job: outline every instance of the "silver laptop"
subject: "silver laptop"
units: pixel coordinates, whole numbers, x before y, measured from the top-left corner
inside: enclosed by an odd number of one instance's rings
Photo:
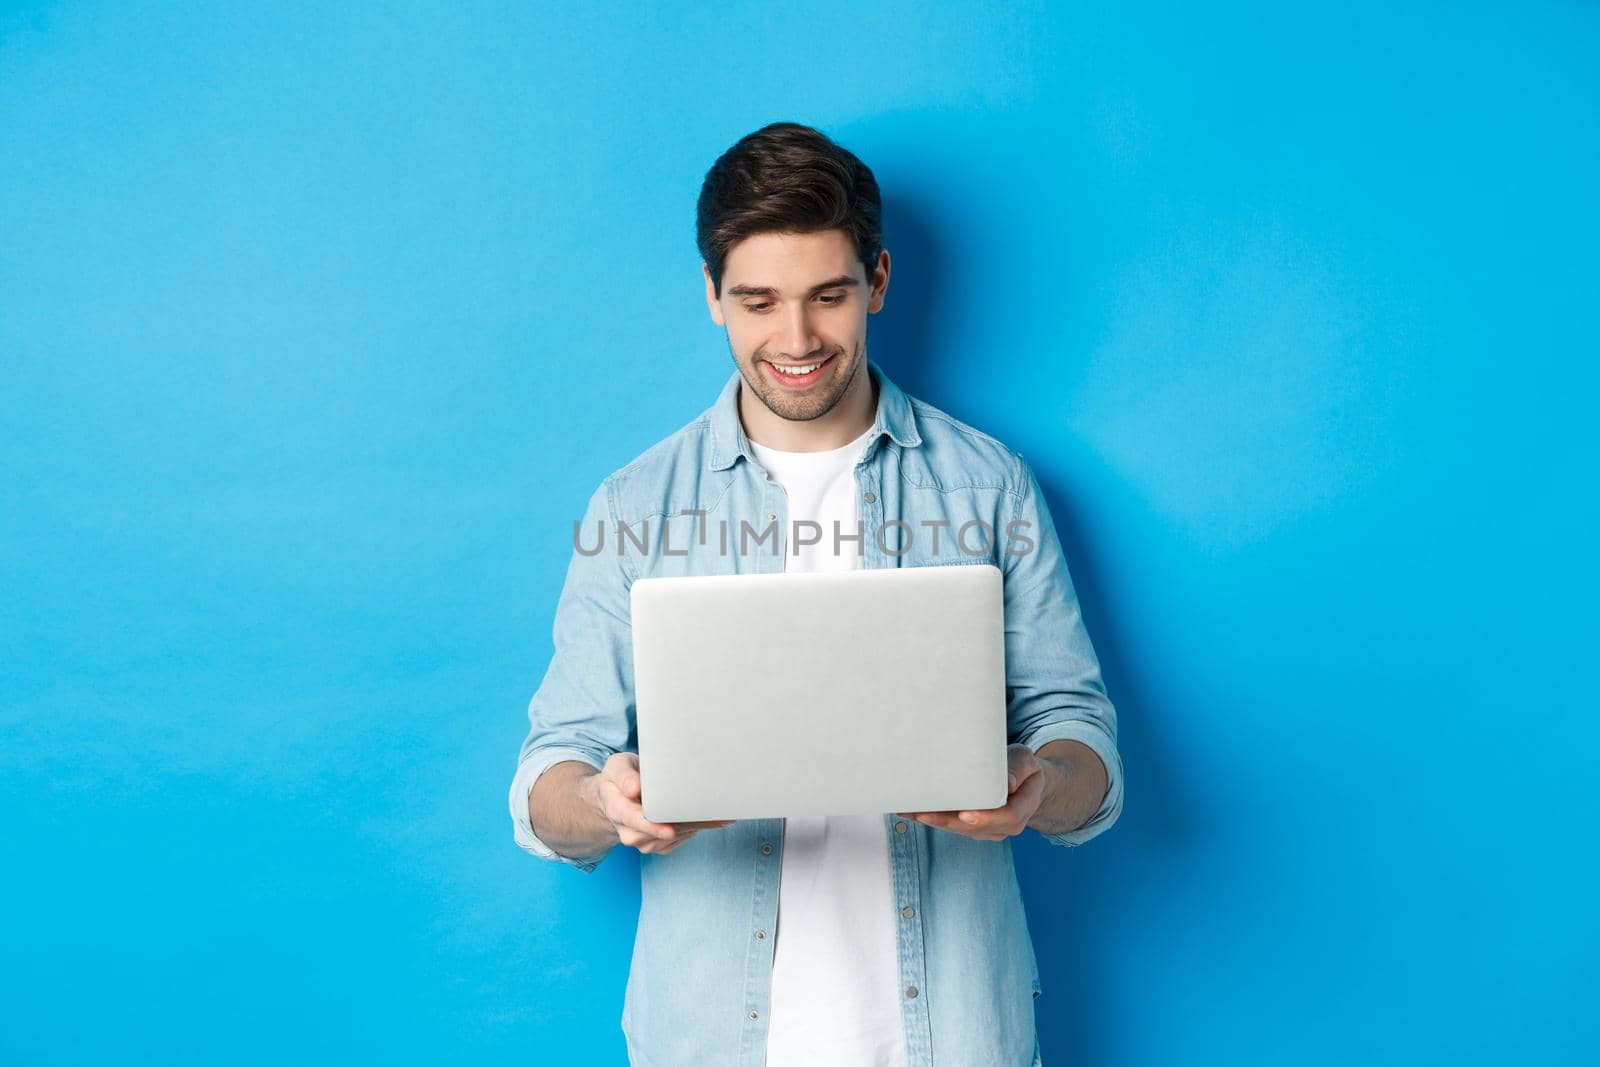
[[[630,587],[642,808],[647,819],[663,822],[995,808],[1007,801],[1007,745],[1002,574],[992,563],[843,571],[642,578]]]

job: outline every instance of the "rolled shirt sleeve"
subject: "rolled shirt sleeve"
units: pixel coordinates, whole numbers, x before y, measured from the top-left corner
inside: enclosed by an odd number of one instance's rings
[[[556,852],[533,833],[528,802],[537,777],[556,763],[572,759],[600,770],[611,754],[635,749],[631,621],[628,590],[631,580],[617,546],[610,478],[591,494],[577,534],[553,623],[553,654],[543,678],[528,706],[530,729],[521,747],[509,797],[516,844],[536,856],[592,872],[605,856],[577,859]]]
[[[1083,620],[1072,579],[1052,518],[1032,469],[1019,453],[1013,518],[1001,533],[1000,558],[1004,578],[1005,648],[1009,742],[1025,744],[1036,753],[1049,742],[1062,739],[1079,741],[1094,751],[1105,765],[1109,788],[1099,809],[1082,827],[1066,833],[1041,835],[1055,845],[1081,845],[1109,828],[1120,815],[1123,804],[1123,769],[1117,746],[1117,717],[1102,680],[1098,659]]]

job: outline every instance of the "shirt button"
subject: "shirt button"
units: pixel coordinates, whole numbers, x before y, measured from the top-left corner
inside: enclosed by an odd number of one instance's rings
[[[863,500],[868,503],[872,503],[876,500],[875,493],[868,491],[863,494]]]
[[[903,917],[910,918],[914,916],[914,909],[910,906],[905,906],[902,910]]]
[[[917,987],[913,986],[908,986],[906,990],[906,996],[909,998],[915,998],[918,994]]]
[[[757,940],[765,940],[765,934],[763,930],[755,930],[755,936]]]
[[[775,512],[769,512],[766,517],[770,520],[775,520],[777,516]]]
[[[773,851],[773,846],[769,843],[763,843],[761,846],[761,852],[765,855],[770,855]]]
[[[748,1017],[752,1020],[758,1019],[759,1014],[756,1010],[752,1010],[748,1012]]]
[[[905,821],[897,821],[894,828],[897,833],[903,833],[907,830],[907,825]]]

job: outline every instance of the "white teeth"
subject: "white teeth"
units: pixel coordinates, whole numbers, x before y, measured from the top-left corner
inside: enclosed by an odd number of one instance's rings
[[[821,364],[819,363],[803,367],[795,368],[788,368],[776,365],[773,365],[779,372],[793,376],[800,376],[811,372],[818,368]]]

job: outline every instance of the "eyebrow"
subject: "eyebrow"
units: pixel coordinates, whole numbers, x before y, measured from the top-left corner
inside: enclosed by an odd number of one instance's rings
[[[840,275],[812,287],[807,295],[813,295],[826,290],[844,287],[855,287],[861,284],[856,278],[850,275]],[[777,288],[739,285],[728,288],[727,293],[734,297],[759,296],[775,297],[779,295]]]

